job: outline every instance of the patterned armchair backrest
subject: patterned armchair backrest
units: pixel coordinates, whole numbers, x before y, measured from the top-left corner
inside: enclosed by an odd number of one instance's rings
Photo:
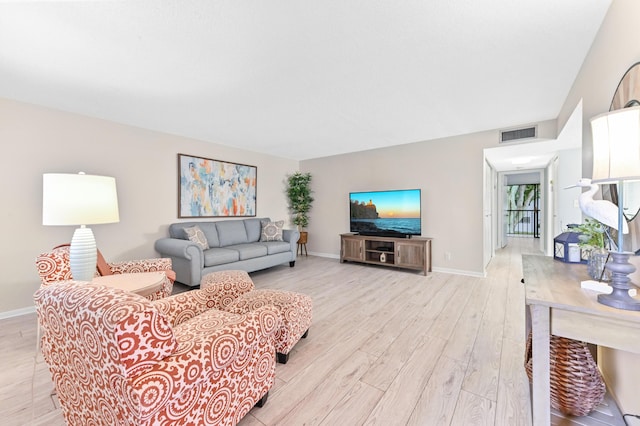
[[[43,286],[34,295],[39,323],[42,329],[42,351],[49,368],[65,413],[65,417],[70,424],[89,424],[91,419],[112,419],[111,424],[135,424],[139,404],[138,394],[131,390],[131,379],[152,368],[159,361],[176,351],[177,345],[172,329],[165,316],[154,307],[149,300],[134,294],[102,286],[73,281],[66,281],[53,286]]]
[[[41,253],[36,259],[36,266],[43,286],[60,281],[71,280],[72,276],[70,267],[69,254],[69,246],[60,246],[62,247],[57,247],[50,251]]]
[[[70,265],[70,246],[67,244],[56,247],[50,251],[41,253],[36,259],[36,264],[39,276],[40,276],[42,285],[46,285],[60,281],[73,280]],[[108,265],[98,250],[98,266]],[[94,276],[106,275],[106,273],[102,273],[97,269]],[[101,260],[102,265],[99,264]]]
[[[167,258],[158,258],[139,260],[108,263],[103,256],[99,249],[97,252],[97,267],[94,275],[95,277],[115,274],[160,271],[164,271],[168,279],[162,288],[146,297],[153,301],[171,295],[175,278],[175,273],[172,269],[171,259]],[[36,265],[42,286],[46,286],[63,281],[72,280],[73,278],[70,266],[70,244],[64,244],[54,248],[50,251],[42,253],[36,257]]]

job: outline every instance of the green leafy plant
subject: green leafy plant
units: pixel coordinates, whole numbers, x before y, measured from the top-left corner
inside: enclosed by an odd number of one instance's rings
[[[295,172],[287,177],[287,194],[289,202],[289,208],[293,216],[293,223],[301,230],[309,224],[309,212],[312,206],[314,199],[312,196],[312,192],[310,183],[312,178],[310,173],[305,173]]]
[[[578,237],[579,240],[578,245],[583,248],[588,249],[604,249],[605,245],[605,225],[594,219],[586,218],[584,223],[572,228],[572,231],[580,233]]]

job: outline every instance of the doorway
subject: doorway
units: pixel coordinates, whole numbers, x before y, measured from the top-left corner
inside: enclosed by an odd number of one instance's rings
[[[498,239],[501,243],[500,247],[505,247],[508,241],[517,238],[530,238],[535,240],[541,251],[545,251],[544,237],[547,229],[545,220],[547,200],[546,191],[541,182],[544,182],[545,170],[507,171],[498,173],[498,178],[501,183],[498,196],[500,200],[499,207],[502,210],[498,216],[499,220],[498,227]]]
[[[507,191],[507,211],[503,212],[506,219],[506,231],[508,237],[525,237],[540,238],[540,183],[534,184],[508,184],[506,189]]]

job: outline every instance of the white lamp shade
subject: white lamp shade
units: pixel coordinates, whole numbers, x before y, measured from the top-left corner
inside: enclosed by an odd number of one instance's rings
[[[614,183],[619,181],[640,180],[640,107],[632,107],[613,111],[596,116],[591,121],[593,141],[593,166],[592,183]]]
[[[43,174],[43,225],[83,225],[113,223],[119,222],[118,204],[115,177],[80,174],[52,174]]]

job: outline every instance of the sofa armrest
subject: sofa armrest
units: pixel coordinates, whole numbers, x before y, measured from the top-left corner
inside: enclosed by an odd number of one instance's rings
[[[197,261],[201,269],[204,265],[204,257],[202,248],[193,242],[174,238],[163,238],[157,240],[154,246],[156,251],[164,256],[181,258],[192,261]]]
[[[163,238],[155,241],[155,249],[163,257],[171,258],[173,271],[176,273],[176,281],[191,286],[195,286],[199,285],[201,277],[201,272],[204,267],[204,254],[202,248],[193,242],[175,238]]]
[[[295,261],[297,253],[297,241],[299,240],[300,234],[299,230],[289,229],[283,229],[283,240],[290,243],[290,250],[292,254],[291,261]]]
[[[298,240],[300,236],[300,232],[298,230],[288,229],[283,229],[283,240],[289,242],[297,243]]]

